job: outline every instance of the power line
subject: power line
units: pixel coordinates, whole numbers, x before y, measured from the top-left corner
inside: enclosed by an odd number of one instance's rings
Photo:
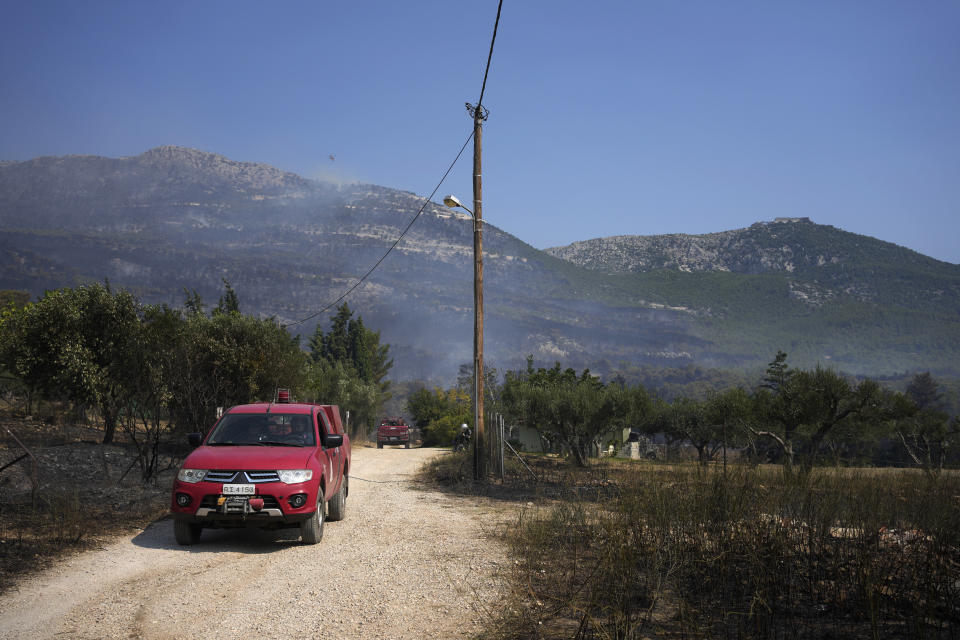
[[[488,58],[481,90],[480,98],[475,106],[468,102],[465,104],[467,111],[472,119],[486,121],[489,116],[489,110],[482,106],[482,102],[491,62],[502,6],[502,0],[500,0],[491,41]]]
[[[481,90],[480,99],[478,100],[477,107],[478,109],[482,104],[483,96],[485,92],[485,88],[491,63],[494,46],[502,7],[502,0],[500,0],[498,4],[498,8],[493,32],[489,51],[488,58]]]
[[[342,301],[370,276],[400,242],[422,213],[425,208],[430,202],[451,171],[473,137],[474,133],[472,129],[470,134],[432,192],[425,200],[417,213],[411,220],[396,240],[378,261],[355,283],[338,298],[320,310],[299,320],[283,325],[287,327],[298,325],[324,313]]]

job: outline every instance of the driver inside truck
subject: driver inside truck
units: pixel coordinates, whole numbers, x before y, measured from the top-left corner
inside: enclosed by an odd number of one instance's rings
[[[270,436],[285,436],[290,434],[292,430],[290,423],[284,421],[283,417],[278,415],[271,415],[268,419],[268,429]]]
[[[313,439],[313,438],[308,435],[309,425],[309,421],[307,416],[297,415],[292,417],[291,418],[290,426],[293,437],[299,437],[304,444],[311,444]]]

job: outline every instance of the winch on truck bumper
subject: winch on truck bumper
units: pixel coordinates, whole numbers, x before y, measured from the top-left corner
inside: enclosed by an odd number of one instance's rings
[[[218,500],[218,506],[216,513],[220,515],[235,515],[246,516],[250,514],[256,514],[269,516],[282,517],[283,513],[278,509],[264,509],[264,499],[256,497],[248,498],[240,496],[221,496]],[[208,515],[211,511],[208,509],[198,509],[197,516],[202,517]]]

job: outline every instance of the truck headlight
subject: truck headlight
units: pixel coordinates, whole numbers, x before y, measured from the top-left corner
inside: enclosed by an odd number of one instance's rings
[[[177,477],[180,481],[188,483],[196,483],[203,480],[208,470],[181,468],[178,473]]]
[[[302,483],[312,479],[313,472],[309,469],[294,469],[292,470],[278,470],[277,473],[281,482],[288,484]]]

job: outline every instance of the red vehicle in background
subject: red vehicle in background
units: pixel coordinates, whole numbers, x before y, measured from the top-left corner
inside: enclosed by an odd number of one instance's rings
[[[196,448],[185,460],[174,483],[171,500],[174,534],[178,544],[186,545],[198,543],[203,528],[299,528],[304,543],[315,544],[322,538],[324,522],[343,520],[349,488],[349,471],[351,463],[351,444],[342,426],[339,408],[335,406],[281,402],[271,402],[235,406],[226,411],[204,439],[202,434],[190,434],[189,439]]]
[[[385,445],[402,445],[410,449],[411,429],[405,422],[403,418],[397,417],[383,418],[377,430],[377,447],[381,448]]]

